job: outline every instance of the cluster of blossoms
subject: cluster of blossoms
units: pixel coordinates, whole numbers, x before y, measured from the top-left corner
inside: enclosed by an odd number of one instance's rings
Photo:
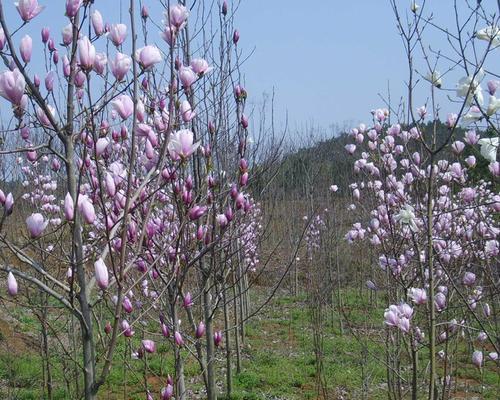
[[[478,318],[488,320],[490,316],[488,299],[494,299],[496,283],[490,279],[493,269],[498,265],[500,228],[495,214],[500,211],[500,197],[494,189],[492,183],[471,180],[468,173],[476,167],[476,157],[472,155],[463,160],[461,155],[466,149],[489,161],[489,174],[492,179],[498,179],[500,172],[496,154],[498,138],[480,138],[475,130],[469,130],[463,137],[451,143],[449,153],[444,153],[443,158],[432,162],[416,149],[426,136],[416,126],[408,129],[397,124],[388,125],[386,110],[373,111],[374,125],[370,128],[363,124],[350,132],[355,143],[346,145],[347,153],[356,157],[359,147],[363,147],[354,163],[354,171],[361,179],[351,186],[353,198],[366,204],[374,204],[368,218],[355,223],[345,237],[351,243],[368,242],[378,254],[379,267],[401,290],[397,296],[413,302],[415,309],[404,303],[389,306],[384,315],[385,324],[412,335],[424,344],[423,330],[409,321],[417,320],[426,323],[426,305],[429,299],[429,285],[434,285],[433,305],[437,313],[437,318],[447,320],[452,312],[449,306],[451,301],[457,302],[457,291],[463,294],[466,304],[461,305],[475,313],[478,306],[487,311],[470,316],[462,325],[473,327]],[[432,238],[432,266],[429,268],[428,235]],[[446,329],[439,333],[442,342],[450,336]],[[429,179],[433,187],[429,194]]]
[[[311,221],[307,228],[305,236],[305,241],[307,249],[307,254],[309,259],[312,260],[314,253],[320,249],[321,245],[321,233],[326,230],[326,224],[323,216],[317,215],[313,216]],[[305,219],[308,217],[304,217]],[[324,211],[327,212],[327,210]]]
[[[46,71],[42,78],[32,70],[33,39],[27,34],[19,42],[19,49],[5,39],[10,35],[0,28],[0,51],[9,61],[9,69],[0,73],[0,95],[11,104],[21,144],[17,150],[24,191],[19,200],[33,212],[26,218],[27,244],[37,246],[42,239],[48,253],[41,267],[65,292],[61,297],[73,295],[77,286],[90,298],[82,300],[81,308],[102,304],[114,311],[115,323],[105,323],[105,343],[113,348],[117,335],[131,339],[151,309],[159,314],[159,332],[175,349],[200,342],[207,331],[205,325],[211,322],[213,312],[207,313],[209,320],[195,322],[191,307],[202,296],[198,293],[193,297],[187,288],[186,278],[189,270],[199,267],[201,276],[211,277],[200,261],[205,257],[216,266],[217,258],[235,240],[241,248],[245,272],[256,268],[259,262],[259,243],[262,230],[260,205],[248,193],[249,167],[246,157],[248,119],[243,113],[247,92],[238,84],[234,89],[237,105],[235,134],[240,146],[218,148],[218,126],[226,116],[213,115],[215,107],[207,107],[199,99],[201,82],[210,79],[213,69],[205,59],[185,56],[183,42],[189,11],[183,4],[173,4],[165,11],[161,36],[167,44],[140,47],[130,56],[124,51],[129,29],[122,23],[105,23],[102,14],[89,2],[67,0],[65,9],[69,24],[62,29],[62,42],[45,27],[40,31]],[[31,20],[44,10],[36,0],[19,0],[17,9],[24,23]],[[10,216],[16,207],[13,194],[0,191],[0,204],[4,209],[4,217]],[[133,358],[156,352],[155,341],[144,337]],[[12,268],[7,277],[9,295],[16,296],[20,290],[15,276],[24,276]],[[235,150],[232,165],[225,165],[212,152],[213,147],[228,154]],[[72,238],[71,250],[59,252],[61,234]],[[50,263],[66,257],[67,270],[51,270]],[[170,399],[175,394],[172,380],[162,391],[162,399]],[[80,30],[81,18],[89,17],[87,37]],[[218,347],[223,337],[221,331],[214,331],[213,342]],[[189,322],[181,326],[179,313],[185,313]],[[146,22],[149,10],[144,6],[140,12]],[[163,63],[170,74],[158,72]],[[227,5],[224,1],[221,14],[227,16]],[[240,34],[234,31],[233,44],[238,42]],[[96,94],[91,82],[96,84],[100,92]],[[56,98],[62,98],[64,104],[57,104]],[[78,246],[80,256],[72,254]],[[190,60],[186,66],[180,58]]]
[[[402,303],[398,305],[390,305],[388,309],[386,309],[384,314],[385,324],[389,326],[397,327],[403,332],[408,333],[410,329],[410,321],[413,315],[413,311],[412,307],[405,303]]]
[[[262,212],[260,203],[255,203],[250,198],[250,211],[246,217],[237,228],[239,230],[237,242],[242,254],[244,265],[244,270],[248,269],[253,272],[255,271],[259,263],[259,251],[260,239],[263,228],[262,223]]]

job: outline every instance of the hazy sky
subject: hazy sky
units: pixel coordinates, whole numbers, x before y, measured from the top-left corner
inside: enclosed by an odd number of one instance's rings
[[[383,105],[378,93],[386,94],[389,85],[394,103],[405,92],[404,82],[408,74],[402,42],[397,32],[395,19],[388,0],[319,0],[315,1],[293,0],[242,0],[234,23],[241,33],[240,46],[245,52],[253,54],[243,67],[250,100],[258,104],[263,94],[275,91],[275,113],[278,124],[283,124],[287,115],[291,127],[310,123],[326,127],[333,123],[354,122],[369,119],[369,111]],[[64,15],[64,0],[39,0],[40,4],[44,4],[48,7],[22,31],[34,37],[34,54],[40,45],[40,27],[47,25],[54,27],[53,36],[60,40],[60,29],[68,22]],[[100,10],[108,22],[118,22],[120,18],[120,6],[122,14],[126,19],[128,0],[96,0],[94,6]],[[453,24],[453,0],[428,0],[436,22],[449,25]],[[11,26],[18,26],[20,20],[12,1],[2,0]],[[444,46],[444,36],[430,33],[430,40]],[[496,0],[483,0],[483,4],[493,12],[496,8]],[[398,0],[402,10],[409,13],[410,0]],[[161,20],[159,6],[151,12],[157,21]],[[155,31],[150,37],[160,45],[165,46]]]

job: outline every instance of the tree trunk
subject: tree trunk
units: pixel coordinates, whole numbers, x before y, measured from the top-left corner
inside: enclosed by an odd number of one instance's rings
[[[207,400],[217,400],[217,392],[215,380],[214,357],[213,327],[212,322],[211,298],[210,287],[210,280],[208,277],[205,281],[203,292],[203,299],[204,315],[206,331],[206,355],[207,377]]]

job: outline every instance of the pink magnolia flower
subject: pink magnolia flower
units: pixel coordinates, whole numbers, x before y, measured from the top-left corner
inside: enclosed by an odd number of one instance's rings
[[[95,150],[96,156],[100,156],[105,153],[105,152],[108,148],[110,144],[110,139],[107,137],[101,137],[103,138],[99,138],[96,143]]]
[[[165,26],[164,30],[165,31],[161,32],[161,36],[171,47],[175,41],[176,33],[176,29],[170,26]]]
[[[6,43],[6,39],[4,31],[0,26],[0,51],[4,49]]]
[[[161,327],[162,334],[165,338],[169,338],[170,336],[170,331],[167,325],[163,323],[162,322]]]
[[[55,75],[54,71],[49,71],[46,76],[44,80],[45,86],[48,92],[50,92],[53,90],[54,84]]]
[[[127,320],[123,320],[121,324],[122,331],[124,336],[128,338],[132,337],[133,336],[135,332],[130,325]]]
[[[189,308],[192,307],[193,303],[191,293],[189,292],[188,291],[184,297],[183,304],[183,305],[185,308]]]
[[[119,81],[123,80],[125,76],[129,71],[132,64],[132,59],[128,55],[121,53],[116,53],[115,58],[110,61],[111,70],[115,78]]]
[[[472,357],[472,362],[476,367],[480,368],[482,367],[483,359],[483,355],[482,351],[479,351],[477,350],[473,352]]]
[[[408,295],[412,300],[415,304],[420,305],[425,304],[427,300],[427,297],[425,289],[417,288],[410,288],[409,291]]]
[[[63,44],[67,46],[71,44],[73,39],[73,26],[71,23],[67,25],[62,29],[62,36]]]
[[[171,156],[174,160],[183,159],[187,158],[196,151],[200,144],[200,142],[194,143],[193,132],[187,129],[183,129],[176,132],[172,135],[168,144],[168,149]]]
[[[475,156],[471,155],[465,159],[465,161],[470,168],[474,167],[476,164],[476,160]]]
[[[491,80],[487,82],[487,86],[489,94],[492,96],[494,96],[496,92],[496,91],[500,85],[500,81],[498,80]]]
[[[190,104],[188,100],[183,100],[180,106],[180,113],[184,122],[190,122],[196,115],[196,114],[192,109]]]
[[[82,4],[82,0],[66,0],[66,16],[70,18],[71,18],[75,17]]]
[[[95,54],[95,58],[93,66],[94,71],[99,75],[103,75],[104,73],[107,62],[107,57],[105,53],[100,53],[100,52]]]
[[[466,272],[464,275],[463,280],[463,284],[467,286],[473,286],[475,282],[476,278],[476,276],[474,273],[470,272]]]
[[[72,197],[69,192],[68,192],[65,197],[64,204],[64,211],[65,217],[68,221],[72,221],[74,217],[74,203]]]
[[[172,399],[174,391],[173,385],[169,383],[168,385],[161,390],[161,400],[168,400]]]
[[[95,48],[90,41],[87,36],[85,36],[78,40],[78,52],[80,65],[82,69],[89,70],[93,67],[96,55],[96,51]]]
[[[30,234],[31,238],[36,238],[40,236],[47,226],[48,224],[48,220],[45,220],[42,214],[38,213],[34,213],[26,219],[26,222],[28,230]]]
[[[91,16],[92,25],[95,33],[97,36],[101,36],[104,32],[104,25],[103,18],[101,14],[98,10],[94,10]]]
[[[24,77],[20,71],[17,68],[12,71],[6,71],[0,74],[0,96],[4,97],[7,100],[16,105],[20,105],[24,94],[26,83]]]
[[[120,24],[115,24],[111,25],[109,30],[108,37],[116,47],[120,46],[125,40],[127,35],[127,26],[124,24],[118,23]]]
[[[5,199],[5,203],[4,205],[6,214],[9,215],[12,213],[14,203],[14,199],[12,193],[8,193]]]
[[[444,293],[440,292],[435,295],[435,299],[434,301],[436,310],[439,311],[441,311],[445,309],[446,305],[446,297]]]
[[[205,333],[205,324],[201,320],[196,329],[195,335],[197,339],[200,339]]]
[[[209,72],[211,69],[208,63],[205,59],[197,58],[191,61],[190,65],[192,69],[195,73],[200,75]]]
[[[23,20],[23,21],[27,22],[36,17],[45,7],[38,4],[38,0],[20,0],[14,3],[16,7],[19,14]]]
[[[135,54],[136,59],[142,67],[143,69],[147,69],[158,63],[162,62],[162,57],[160,51],[157,47],[152,45],[148,45],[137,50]]]
[[[218,214],[216,217],[216,221],[218,225],[222,228],[225,228],[228,224],[228,219],[225,214]]]
[[[134,108],[134,104],[130,96],[124,94],[119,96],[111,102],[113,108],[120,116],[124,121],[128,118],[133,114]]]
[[[488,169],[489,167],[489,170],[492,174],[493,176],[498,177],[500,176],[500,163],[497,161],[490,163]]]
[[[399,312],[397,306],[391,305],[390,307],[385,310],[384,314],[385,324],[391,326],[398,326],[399,320]]]
[[[347,144],[345,147],[346,151],[351,155],[354,154],[355,150],[356,150],[356,146],[353,144]]]
[[[478,142],[479,138],[479,137],[474,130],[469,130],[471,131],[467,131],[464,137],[464,141],[468,144],[470,145],[474,145]]]
[[[47,115],[44,110],[39,107],[37,107],[36,112],[36,114],[40,123],[45,126],[48,127],[52,126],[48,116]],[[55,108],[48,104],[46,106],[53,119],[55,116]]]
[[[403,332],[408,333],[410,329],[410,322],[408,318],[404,317],[400,317],[397,325],[399,329]]]
[[[207,208],[208,207],[196,205],[194,207],[189,210],[188,215],[191,221],[192,219],[193,221],[198,219],[206,212]]]
[[[12,272],[9,271],[7,279],[7,288],[9,295],[13,296],[17,295],[18,291],[18,285],[15,277]]]
[[[111,197],[114,197],[116,193],[116,186],[115,181],[113,177],[110,173],[107,172],[105,176],[105,185],[107,194]]]
[[[131,313],[133,310],[132,302],[131,301],[128,297],[124,297],[122,304],[123,308],[124,309],[126,313]]]
[[[25,35],[21,40],[20,45],[20,51],[21,57],[25,63],[29,63],[31,59],[32,52],[33,46],[32,39],[29,35]]]
[[[179,79],[185,89],[189,89],[194,82],[198,79],[198,75],[195,73],[191,67],[182,66],[179,71]]]
[[[456,141],[452,143],[452,149],[455,154],[459,154],[464,150],[465,146],[466,145],[462,142],[460,141]]]
[[[241,124],[243,128],[243,129],[247,129],[249,125],[249,121],[247,116],[244,114],[242,114],[241,119]]]
[[[184,341],[182,336],[179,331],[176,331],[174,335],[174,339],[177,346],[182,347],[184,345]]]
[[[78,206],[79,210],[83,217],[84,221],[88,224],[93,224],[96,218],[95,210],[93,205],[89,198],[88,197],[84,195],[80,195],[78,198]]]
[[[177,5],[170,6],[165,15],[168,20],[169,24],[179,30],[183,28],[189,15],[188,9],[184,6],[180,4],[175,4]]]
[[[103,290],[107,288],[109,283],[108,270],[104,262],[100,257],[94,264],[96,281],[99,287]]]
[[[71,70],[71,66],[68,58],[67,55],[64,55],[63,58],[63,73],[66,78],[68,78],[70,75]]]
[[[143,340],[142,341],[142,345],[144,349],[147,353],[154,353],[155,351],[155,343],[153,340],[145,339]]]
[[[222,340],[222,332],[220,331],[216,331],[213,336],[215,346],[217,347],[221,344]]]

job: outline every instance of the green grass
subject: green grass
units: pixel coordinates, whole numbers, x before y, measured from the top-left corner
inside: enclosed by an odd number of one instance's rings
[[[242,372],[233,376],[233,400],[298,400],[317,399],[316,381],[316,362],[312,337],[311,320],[305,297],[279,296],[247,325],[245,342],[242,348]],[[323,372],[329,398],[336,398],[338,393],[343,393],[349,398],[361,398],[362,389],[367,387],[369,399],[387,399],[384,335],[380,330],[386,301],[382,298],[369,300],[359,296],[357,292],[345,290],[341,294],[345,313],[350,323],[341,323],[340,314],[325,306],[323,314],[325,318],[323,333]],[[25,399],[42,399],[42,365],[40,356],[32,351],[21,356],[12,356],[6,353],[0,355],[0,380],[10,392],[0,391],[0,398]],[[124,379],[127,385],[127,399],[143,399],[143,360],[130,360],[130,349],[139,347],[141,338],[137,335],[128,344],[122,339],[118,343],[112,370],[107,382],[99,393],[104,398],[123,399]],[[461,358],[455,374],[459,379],[470,383],[470,393],[480,393],[482,399],[496,399],[499,383],[499,371],[490,364],[481,372],[471,366],[469,352],[462,340],[457,346]],[[167,374],[173,372],[173,352],[170,345],[157,340],[157,354],[148,357],[148,363],[151,373],[148,379],[155,379],[155,386],[163,385]],[[184,356],[187,361],[185,367],[186,382],[189,389],[199,389],[203,387],[197,362],[185,352]],[[54,399],[70,398],[64,389],[62,363],[52,358],[53,374],[56,385]],[[225,383],[224,368],[224,348],[217,349],[217,381]],[[30,315],[23,314],[19,324],[26,329],[35,329],[36,323]],[[124,356],[131,367],[124,377],[123,360]],[[420,358],[425,361],[426,351],[421,349]],[[152,324],[147,330],[153,331],[158,328]],[[409,379],[409,371],[403,371],[403,376]],[[403,353],[402,359],[407,364],[407,358]],[[352,328],[359,339],[351,333]]]

